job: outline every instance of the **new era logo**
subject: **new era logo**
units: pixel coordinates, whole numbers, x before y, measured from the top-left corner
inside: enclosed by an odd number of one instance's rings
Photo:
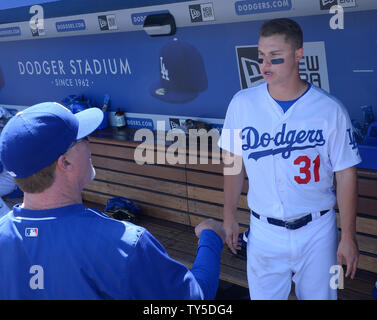
[[[25,231],[25,236],[28,237],[37,237],[38,235],[38,228],[26,228]]]
[[[45,35],[45,31],[44,29],[40,29],[36,28],[34,29],[30,29],[33,37],[37,36],[41,36]]]
[[[335,5],[339,5],[344,8],[352,7],[356,7],[356,0],[320,0],[320,9],[323,10],[330,10],[331,7]]]
[[[98,16],[99,25],[101,30],[109,30],[107,22],[106,16]]]
[[[194,20],[199,20],[197,19],[201,17],[201,12],[199,10],[192,8],[190,8],[190,11],[191,19],[194,23]]]
[[[171,130],[172,129],[180,128],[180,122],[178,118],[169,118],[170,126]]]
[[[333,5],[337,5],[338,4],[338,0],[320,0],[320,9],[323,10],[329,10]]]
[[[213,4],[211,3],[204,3],[206,4],[190,5],[189,8],[191,22],[200,22],[211,21],[215,20],[213,8]]]
[[[103,15],[98,17],[99,24],[101,31],[108,30],[114,30],[118,29],[116,22],[115,15]]]
[[[258,55],[258,46],[241,46],[236,48],[237,59],[238,61],[239,75],[242,89],[248,88],[259,84],[264,81],[264,80],[259,68],[259,64],[257,63]]]

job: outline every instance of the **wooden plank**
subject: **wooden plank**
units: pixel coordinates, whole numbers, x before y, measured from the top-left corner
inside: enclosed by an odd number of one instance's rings
[[[185,182],[186,180],[185,170],[180,169],[176,167],[160,166],[143,164],[145,165],[139,165],[131,161],[122,160],[118,159],[114,159],[97,156],[92,156],[92,162],[95,167],[107,169],[115,170],[127,173],[131,173],[146,176],[165,179],[180,182]]]
[[[163,225],[155,223],[151,223],[146,216],[142,216],[139,223],[137,224],[145,228],[160,242],[166,247],[166,245],[170,240],[175,238],[179,233],[180,235],[181,231],[171,227],[167,227]]]
[[[187,189],[188,198],[213,203],[220,204],[224,204],[224,196],[222,191],[213,190],[199,187],[194,187],[189,185],[188,184]],[[246,209],[248,210],[249,208],[247,202],[247,198],[245,195],[241,195],[240,200],[238,206],[240,208]]]
[[[371,219],[362,217],[358,217],[356,218],[357,228],[357,232],[359,232],[372,235],[377,235],[377,220],[375,219]]]
[[[134,160],[134,148],[115,145],[102,144],[90,143],[90,148],[92,155],[97,155],[110,157],[119,158],[123,159]]]
[[[95,208],[102,211],[104,210],[108,199],[113,197],[108,195],[99,194],[95,192],[89,191],[84,189],[82,192],[82,197],[84,202],[88,202],[91,204],[89,205],[96,204]],[[94,206],[89,206],[92,207]]]
[[[366,218],[357,216],[356,219],[356,231],[362,233],[373,235],[377,235],[377,219],[370,218]],[[338,228],[340,228],[340,217],[338,212],[336,213],[337,217],[337,220]]]
[[[358,167],[357,171],[357,175],[360,177],[365,177],[375,179],[377,180],[377,170],[365,169],[359,169]]]
[[[147,163],[155,164],[172,165],[183,168],[185,167],[185,163],[181,164],[177,162],[176,164],[169,164],[169,160],[175,160],[174,155],[176,154],[169,151],[169,147],[163,146],[154,146],[156,145],[149,146],[145,144],[141,147],[139,152],[138,150],[138,146],[128,146],[110,145],[95,143],[91,143],[90,147],[92,155],[97,155],[107,157],[125,159],[135,161],[138,159]]]
[[[223,188],[223,183],[224,179],[222,175],[213,174],[188,170],[186,174],[187,178],[187,183],[190,184],[198,185],[208,187],[220,189],[222,190]]]
[[[360,178],[358,180],[358,191],[359,195],[364,196],[373,197],[377,198],[377,180],[373,180]]]
[[[188,199],[188,211],[191,213],[195,213],[204,216],[206,216],[220,220],[223,220],[223,206],[219,206],[207,203],[200,202],[193,200]],[[248,212],[238,210],[236,214],[237,221],[242,224],[249,225],[250,217],[250,213]]]
[[[369,215],[377,217],[377,198],[375,199],[365,198],[359,197],[358,199],[357,212],[360,213]]]
[[[195,171],[187,170],[186,174],[187,178],[187,183],[190,184],[198,185],[208,187],[215,188],[223,190],[224,180],[224,176],[222,175],[208,173]],[[245,179],[242,191],[243,194],[247,194],[248,190],[248,181],[246,177]]]
[[[222,175],[223,173],[223,164],[192,164],[188,163],[186,166],[186,169],[188,169],[200,171],[217,173]]]
[[[359,257],[359,263],[358,268],[361,269],[376,273],[377,269],[377,258],[375,258],[370,256],[364,255],[361,254]]]
[[[175,144],[171,145],[149,144],[145,143],[139,143],[134,146],[124,146],[109,144],[110,145],[95,143],[91,143],[90,147],[91,147],[92,154],[105,156],[115,158],[121,158],[135,161],[138,159],[147,163],[152,164],[172,165],[183,168],[189,161],[186,152],[185,146],[179,147]]]
[[[98,143],[110,145],[115,145],[124,146],[135,147],[140,143],[131,140],[121,139],[123,140],[117,139],[113,139],[110,137],[100,137],[92,135],[89,137],[90,143]]]
[[[346,300],[344,301],[351,300],[375,300],[372,295],[367,293],[363,293],[357,292],[351,289],[346,290],[346,289],[342,290],[338,290],[338,300]]]
[[[84,189],[87,190],[94,191],[111,195],[114,197],[117,196],[122,196],[134,200],[165,207],[179,210],[183,211],[187,211],[187,199],[170,196],[165,195],[133,188],[94,180]]]
[[[361,251],[362,251],[370,253],[375,254],[377,255],[377,239],[375,238],[365,236],[361,235],[356,235],[358,243],[359,249]],[[377,268],[376,271],[377,273]]]
[[[230,282],[248,289],[247,273],[243,271],[237,270],[225,265],[221,265],[220,268],[220,279],[226,281]]]
[[[151,205],[142,203],[138,203],[141,209],[142,214],[145,215],[165,220],[182,224],[189,225],[190,223],[188,214],[183,212],[177,211],[170,209],[158,207]]]
[[[365,295],[364,299],[373,298],[371,294],[373,288],[376,280],[377,278],[377,274],[375,277],[375,281],[366,281],[358,277],[358,273],[359,274],[365,271],[358,269],[356,273],[355,277],[353,280],[349,278],[344,277],[344,289],[339,290],[342,291],[347,291],[360,294]],[[346,270],[344,267],[344,271]]]
[[[138,163],[142,162],[146,164],[158,164],[162,165],[178,167],[184,169],[187,162],[185,153],[181,153],[180,150],[174,150],[172,145],[168,147],[164,146],[158,145],[154,149],[152,148],[144,147],[136,148],[134,154],[134,161]]]
[[[186,185],[182,183],[177,183],[146,177],[137,176],[130,174],[123,173],[111,171],[106,170],[97,168],[96,171],[96,180],[102,180],[107,182],[116,183],[127,185],[132,187],[136,187],[143,188],[149,190],[157,190],[160,192],[183,197],[187,197]]]
[[[189,149],[187,151],[187,163],[191,165],[198,165],[202,164],[204,165],[209,164],[214,165],[218,165],[222,166],[223,164],[223,160],[221,156],[221,152],[216,154],[212,154],[205,151],[207,150],[197,150],[195,156],[195,150],[193,151]]]

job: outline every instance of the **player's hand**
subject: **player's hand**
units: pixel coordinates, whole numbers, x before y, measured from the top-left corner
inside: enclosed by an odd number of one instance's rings
[[[337,256],[338,265],[342,265],[343,259],[346,261],[346,265],[347,267],[345,276],[347,277],[351,276],[351,279],[354,279],[355,274],[357,269],[359,257],[359,252],[357,242],[355,238],[341,238],[341,240],[338,247]]]
[[[202,231],[206,229],[210,229],[217,233],[220,237],[221,238],[223,243],[225,242],[225,231],[222,225],[218,222],[213,219],[207,219],[203,221],[200,224],[195,227],[195,233],[198,238],[200,238]]]
[[[225,241],[231,251],[235,254],[237,254],[237,250],[241,249],[241,246],[239,242],[238,243],[238,238],[240,231],[239,225],[235,218],[231,217],[233,218],[224,218],[224,222],[223,225],[225,230],[226,236]]]

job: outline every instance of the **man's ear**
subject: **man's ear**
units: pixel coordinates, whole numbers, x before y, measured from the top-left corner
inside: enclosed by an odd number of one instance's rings
[[[298,63],[301,59],[302,59],[304,51],[303,48],[300,48],[296,50],[295,53],[295,58]]]
[[[70,171],[74,168],[73,167],[68,157],[64,154],[58,158],[57,165],[59,168],[60,169],[64,171]]]

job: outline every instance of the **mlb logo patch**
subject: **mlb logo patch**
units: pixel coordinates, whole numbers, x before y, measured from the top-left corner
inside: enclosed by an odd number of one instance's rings
[[[38,228],[26,228],[25,231],[25,236],[28,237],[37,237],[38,235]]]

